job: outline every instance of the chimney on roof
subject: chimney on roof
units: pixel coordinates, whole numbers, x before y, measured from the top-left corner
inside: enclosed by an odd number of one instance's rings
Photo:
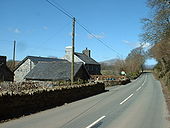
[[[72,46],[67,46],[65,49],[66,56],[67,55],[71,55],[72,51]]]
[[[0,56],[0,64],[5,64],[6,66],[6,56]]]
[[[82,51],[82,53],[89,57],[90,57],[90,53],[91,51],[86,48],[86,49]]]

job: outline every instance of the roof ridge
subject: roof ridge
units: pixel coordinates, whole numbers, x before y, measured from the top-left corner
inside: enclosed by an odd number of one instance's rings
[[[47,59],[49,63],[49,60],[55,61],[59,60],[57,61],[68,61],[66,59],[52,58],[48,57],[34,56],[27,56],[15,67],[14,71],[19,68],[19,66],[23,64],[27,59],[29,59],[33,61],[36,61],[32,59],[37,59],[38,63],[39,62],[43,62],[41,61],[45,62],[45,60],[38,60],[39,59],[46,59],[47,62]]]
[[[82,53],[75,52],[75,55],[80,59],[86,63],[89,64],[87,63],[92,64],[100,64],[92,58],[87,56],[88,55],[86,55]]]

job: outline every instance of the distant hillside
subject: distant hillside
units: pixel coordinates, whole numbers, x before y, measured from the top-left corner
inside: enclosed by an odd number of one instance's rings
[[[113,65],[117,59],[111,59],[109,60],[101,61],[100,64]]]

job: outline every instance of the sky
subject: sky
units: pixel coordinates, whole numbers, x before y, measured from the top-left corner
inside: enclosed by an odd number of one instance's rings
[[[138,47],[141,42],[139,36],[142,32],[142,26],[141,19],[148,16],[149,10],[146,6],[146,0],[48,0],[53,3],[58,7],[62,7],[68,12],[75,17],[78,22],[83,25],[92,33],[99,39],[103,41],[107,45],[113,49],[107,47],[90,35],[80,26],[76,22],[75,48],[76,52],[82,52],[86,47],[91,50],[91,56],[97,61],[102,61],[111,59],[116,58],[125,58],[129,54],[132,49]],[[13,41],[16,40],[16,59],[21,60],[29,55],[33,56],[56,57],[63,57],[65,54],[65,47],[71,45],[72,20],[61,12],[52,6],[45,0],[0,0],[0,55],[7,56],[7,60],[12,59]],[[145,47],[147,48],[150,44],[146,44]],[[155,62],[146,62],[151,64]]]

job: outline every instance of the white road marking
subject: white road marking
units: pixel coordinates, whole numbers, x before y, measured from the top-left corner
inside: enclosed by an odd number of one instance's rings
[[[146,81],[146,77],[148,76],[145,76],[145,79],[141,86],[135,91],[139,91],[140,90],[143,85],[144,87],[144,85]]]
[[[141,86],[135,91],[139,91],[140,90],[142,86]]]
[[[141,85],[142,87],[145,83],[147,78],[147,74],[145,77],[145,79],[142,85]]]
[[[99,122],[107,116],[103,116],[101,117],[94,122],[85,128],[91,128],[92,127]]]
[[[146,77],[143,83],[142,82],[141,88],[145,83],[146,81]]]
[[[120,103],[121,105],[125,102],[134,95],[132,94],[129,96]]]
[[[141,87],[145,84],[145,80],[141,86]]]

